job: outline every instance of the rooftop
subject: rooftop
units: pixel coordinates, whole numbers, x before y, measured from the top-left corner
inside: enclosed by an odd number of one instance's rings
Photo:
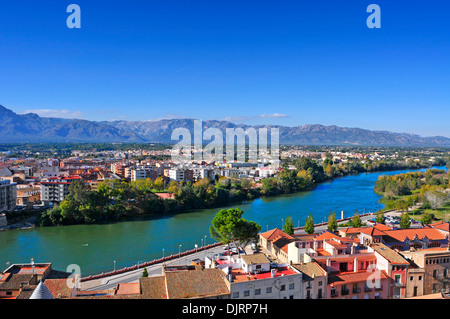
[[[233,282],[242,282],[256,280],[260,280],[265,279],[272,278],[272,273],[271,271],[259,273],[260,274],[249,274],[243,270],[241,269],[234,269],[232,270]],[[286,266],[287,267],[274,268],[274,278],[282,276],[293,275],[297,274],[297,272]]]

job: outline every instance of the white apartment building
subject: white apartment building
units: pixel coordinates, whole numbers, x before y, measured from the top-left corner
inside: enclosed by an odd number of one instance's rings
[[[56,177],[50,178],[46,181],[40,182],[41,190],[41,200],[45,205],[54,204],[58,204],[62,202],[69,193],[69,187],[72,181],[82,179],[78,176],[70,176],[68,177]]]
[[[168,176],[171,182],[172,181],[178,181],[176,182],[184,181],[185,179],[184,172],[186,172],[182,169],[170,169],[168,172]]]
[[[12,211],[16,208],[17,190],[17,185],[16,183],[12,183],[8,180],[0,180],[0,212],[8,211]]]
[[[231,299],[302,299],[303,285],[302,278],[303,274],[288,264],[272,264],[270,260],[262,253],[255,253],[255,254],[236,256],[220,256],[213,260],[206,257],[205,262],[205,267],[218,268],[223,270],[230,285]]]

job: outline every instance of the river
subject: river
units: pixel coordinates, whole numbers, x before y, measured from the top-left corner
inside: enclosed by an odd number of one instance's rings
[[[117,269],[172,254],[206,244],[210,244],[215,241],[209,237],[209,227],[213,218],[220,208],[198,210],[149,219],[97,225],[84,225],[45,227],[37,227],[33,229],[0,232],[0,270],[4,270],[12,263],[29,263],[31,258],[36,262],[52,262],[54,269],[65,271],[70,264],[79,264],[83,276],[109,271],[114,268],[114,260]],[[400,171],[365,173],[342,177],[321,184],[311,191],[268,198],[260,198],[248,203],[231,205],[223,208],[238,207],[244,211],[244,218],[255,221],[261,225],[263,231],[277,227],[281,228],[286,217],[292,216],[295,226],[303,226],[307,217],[311,213],[316,223],[326,221],[329,213],[334,211],[339,219],[343,209],[346,217],[351,217],[357,209],[361,213],[374,212],[384,207],[378,202],[381,197],[373,192],[374,184],[380,175],[393,175],[413,170],[402,170]]]

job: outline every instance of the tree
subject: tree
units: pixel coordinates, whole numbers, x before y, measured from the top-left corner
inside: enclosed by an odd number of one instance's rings
[[[375,222],[379,223],[383,223],[384,221],[384,213],[382,211],[378,211],[380,212],[377,212],[375,220]]]
[[[436,188],[434,188],[429,191],[425,193],[425,196],[431,205],[432,209],[436,209],[443,206],[444,204],[448,199],[448,193],[444,190]]]
[[[289,216],[288,218],[287,216],[284,226],[284,232],[289,235],[293,235],[294,233],[294,225],[293,220],[291,216]]]
[[[147,268],[144,268],[142,276],[144,278],[148,277],[148,273]]]
[[[338,226],[335,212],[331,213],[330,213],[328,217],[328,222],[327,229],[330,231],[335,232],[337,230]]]
[[[352,223],[351,221],[352,226],[357,228],[362,226],[362,223],[359,213],[358,214],[357,210],[352,218]]]
[[[241,218],[244,212],[240,209],[236,208],[224,209],[219,211],[213,219],[210,228],[211,237],[218,241],[220,241],[224,244],[228,244],[233,241],[237,248],[236,241],[242,243],[246,243],[257,240],[261,226],[254,222]]]
[[[408,213],[402,213],[400,219],[400,224],[401,228],[406,229],[410,228],[410,217]]]
[[[304,228],[305,232],[309,234],[315,233],[314,232],[314,220],[312,214],[310,214],[306,220],[306,222]]]
[[[432,217],[428,212],[424,212],[422,215],[421,221],[422,225],[424,225],[432,223]]]

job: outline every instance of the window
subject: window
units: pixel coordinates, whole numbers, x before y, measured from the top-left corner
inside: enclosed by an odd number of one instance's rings
[[[245,290],[244,293],[244,297],[248,297],[250,295],[250,291],[249,290]]]
[[[285,285],[281,285],[280,291],[285,291]]]
[[[257,289],[255,289],[255,295],[260,295],[261,293],[261,289],[259,288]]]
[[[233,294],[233,298],[239,298],[239,292],[234,292]]]
[[[436,278],[437,276],[437,270],[435,270],[437,269],[433,270],[433,277]]]
[[[289,286],[289,290],[293,290],[294,288],[294,283],[290,283]]]
[[[422,280],[422,276],[419,276],[418,279],[420,282]]]
[[[322,286],[322,281],[319,281],[318,284],[318,286]]]
[[[272,293],[272,287],[267,287],[266,290],[267,295],[268,294]]]

